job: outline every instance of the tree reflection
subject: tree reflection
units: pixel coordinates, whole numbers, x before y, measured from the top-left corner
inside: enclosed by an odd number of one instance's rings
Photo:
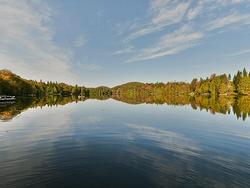
[[[18,98],[15,103],[0,103],[0,119],[3,121],[7,121],[12,119],[21,113],[29,108],[42,108],[45,106],[53,107],[51,106],[59,106],[74,102],[84,101],[88,99],[94,99],[103,100],[111,98],[120,101],[130,104],[144,104],[175,105],[190,105],[195,110],[205,110],[213,114],[219,113],[224,114],[229,114],[232,112],[239,119],[246,120],[250,115],[250,96],[242,96],[238,97],[226,96],[213,97],[203,96],[190,96],[185,94],[173,95],[172,94],[166,95],[161,94],[153,95],[140,95],[136,93],[128,95],[121,94],[113,96],[109,93],[103,92],[103,94],[98,94],[98,96],[95,92],[92,96],[91,93],[88,98],[82,97],[84,98],[74,97],[76,96],[66,97],[55,96],[40,98]]]
[[[42,107],[47,106],[51,107],[54,106],[65,105],[69,103],[75,102],[82,101],[86,100],[86,98],[80,98],[73,96],[69,97],[53,96],[49,96],[51,97],[37,98],[33,98],[29,97],[25,98],[19,98],[13,103],[0,103],[0,119],[3,121],[7,121],[12,119],[17,116],[17,115],[30,108],[44,108]]]

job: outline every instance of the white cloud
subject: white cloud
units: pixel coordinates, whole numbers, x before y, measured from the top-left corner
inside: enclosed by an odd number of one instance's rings
[[[245,3],[250,2],[250,0],[215,0],[216,3],[224,5],[237,4],[241,3]]]
[[[151,19],[149,23],[145,24],[141,27],[140,27],[135,31],[128,36],[125,40],[127,42],[154,32],[160,31],[161,30],[165,27],[174,24],[179,23],[183,18],[190,5],[191,1],[182,2],[182,3],[176,1],[166,0],[153,0],[152,2],[151,0],[151,5],[149,14],[152,15]]]
[[[207,29],[210,30],[220,29],[226,27],[226,26],[230,26],[241,25],[250,24],[250,14],[246,14],[232,13],[232,14],[222,17],[218,18],[214,20],[213,20],[207,24]]]
[[[191,156],[199,156],[201,151],[202,151],[193,141],[185,137],[185,136],[172,131],[163,130],[152,126],[143,125],[130,123],[125,123],[129,128],[133,129],[133,131],[135,135],[130,135],[131,139],[135,136],[136,138],[141,137],[148,140],[154,141],[157,145],[158,146],[166,150],[168,150],[182,154],[188,155]]]
[[[102,66],[95,64],[91,63],[93,64],[86,64],[78,63],[78,68],[84,71],[98,71],[102,69]]]
[[[0,69],[7,68],[22,76],[33,79],[54,80],[70,82],[74,82],[76,79],[71,68],[71,60],[72,54],[70,50],[59,47],[53,40],[54,31],[51,19],[53,12],[45,1],[23,0],[24,1],[14,0],[1,0],[0,7],[0,28],[1,32],[0,39]]]
[[[247,8],[242,9],[244,4],[246,8],[249,0],[203,0],[197,1],[187,0],[183,1],[179,0],[151,0],[151,2],[148,13],[150,19],[145,19],[143,24],[137,26],[132,32],[123,38],[123,43],[127,46],[136,46],[138,47],[133,49],[134,54],[125,62],[132,62],[143,61],[156,58],[180,53],[182,51],[193,47],[201,43],[202,39],[209,37],[211,33],[215,34],[229,29],[241,27],[250,23],[250,15],[247,10]],[[140,37],[140,41],[147,40],[147,46],[140,47],[141,45],[136,44],[135,38],[136,39]],[[153,33],[157,33],[151,39],[148,35]]]
[[[123,49],[115,51],[113,54],[114,55],[118,55],[122,54],[133,53],[134,51],[134,47],[129,45],[130,46],[127,46]]]
[[[84,36],[83,34],[79,36],[74,42],[74,46],[79,48],[80,47],[84,46],[85,45],[87,40],[85,36],[85,34]]]
[[[204,7],[205,3],[204,1],[198,1],[197,5],[194,7],[189,9],[188,13],[187,11],[187,16],[189,20],[191,20],[197,17],[202,11]]]
[[[187,10],[189,6],[191,1],[189,1],[181,3],[182,2],[176,3],[172,3],[175,1],[170,1],[167,3],[159,3],[159,6],[156,8],[153,8],[153,13],[154,15],[152,19],[153,24],[159,24],[164,25],[168,24],[177,23],[182,19]],[[153,1],[152,3],[154,7],[155,2],[157,2],[158,1]],[[162,0],[161,2],[163,2]],[[158,3],[156,4],[158,5]]]
[[[250,49],[243,49],[245,50],[238,51],[238,52],[227,55],[225,56],[230,57],[239,56],[247,54],[250,54]]]
[[[189,27],[185,25],[181,29],[176,31],[173,33],[164,35],[156,44],[151,47],[145,49],[138,55],[128,60],[127,62],[133,62],[152,59],[164,56],[176,54],[179,52],[192,47],[203,37],[203,33],[199,32],[195,32]]]

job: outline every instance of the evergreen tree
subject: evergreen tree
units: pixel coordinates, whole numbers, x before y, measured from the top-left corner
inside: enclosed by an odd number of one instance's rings
[[[243,72],[243,77],[247,77],[248,74],[247,73],[246,69],[244,67]]]

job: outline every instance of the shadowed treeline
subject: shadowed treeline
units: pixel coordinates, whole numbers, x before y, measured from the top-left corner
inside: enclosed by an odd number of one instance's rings
[[[84,98],[79,98],[74,96],[68,97],[51,96],[49,97],[39,98],[33,97],[19,98],[13,103],[0,103],[0,119],[4,121],[6,121],[10,120],[20,114],[24,111],[30,108],[42,108],[46,106],[51,107],[61,106],[74,102],[83,101],[86,99]]]

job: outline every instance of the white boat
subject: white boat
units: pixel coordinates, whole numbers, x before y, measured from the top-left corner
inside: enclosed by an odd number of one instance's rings
[[[15,101],[16,100],[15,96],[0,96],[0,102],[5,101]]]

